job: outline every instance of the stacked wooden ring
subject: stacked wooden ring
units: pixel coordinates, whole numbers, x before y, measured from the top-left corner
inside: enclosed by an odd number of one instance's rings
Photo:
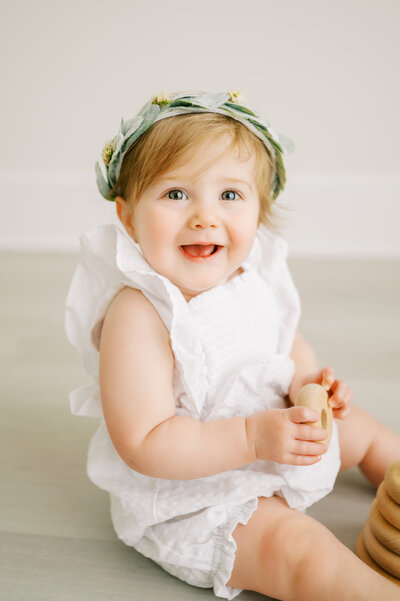
[[[315,422],[310,422],[309,425],[327,430],[327,438],[321,442],[329,446],[332,434],[332,424],[333,414],[332,409],[329,405],[328,400],[328,392],[321,386],[314,383],[310,383],[303,386],[300,390],[295,401],[295,405],[309,407],[318,413],[319,419]]]
[[[376,498],[371,506],[369,515],[356,544],[356,553],[364,562],[400,587],[400,459],[390,466],[386,472],[384,479],[378,489]]]

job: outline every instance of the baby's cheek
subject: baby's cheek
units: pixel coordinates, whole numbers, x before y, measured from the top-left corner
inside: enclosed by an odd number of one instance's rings
[[[168,228],[170,221],[169,217],[158,210],[149,210],[146,219],[146,228],[151,236],[162,235]]]
[[[256,222],[252,219],[250,220],[243,220],[240,226],[235,229],[235,246],[240,253],[248,255],[250,252],[253,246],[257,232],[258,227]]]
[[[146,250],[147,253],[156,254],[156,255],[161,252],[172,243],[171,234],[168,220],[164,219],[156,213],[153,215],[149,214],[145,224],[141,229],[141,241],[142,250]]]

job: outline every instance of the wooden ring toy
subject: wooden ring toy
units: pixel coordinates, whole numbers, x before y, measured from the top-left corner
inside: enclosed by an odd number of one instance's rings
[[[362,531],[357,539],[356,546],[356,555],[365,563],[370,567],[383,576],[391,581],[398,586],[400,586],[400,580],[396,578],[381,568],[372,558],[368,552],[366,548]]]
[[[363,535],[365,546],[368,552],[375,561],[379,565],[385,570],[397,578],[400,578],[400,557],[395,553],[388,549],[377,540],[372,532],[368,520],[363,527]]]
[[[386,471],[384,478],[385,486],[387,491],[390,496],[396,503],[400,504],[400,460],[393,463]]]
[[[371,505],[369,517],[369,524],[372,532],[378,541],[382,543],[386,547],[395,553],[400,554],[400,530],[392,526],[381,514],[378,509],[376,498]]]
[[[378,488],[376,497],[378,509],[381,514],[391,525],[400,530],[400,505],[395,502],[386,491],[385,484],[383,481]]]
[[[310,383],[302,387],[298,393],[295,402],[295,406],[301,406],[308,407],[316,411],[319,415],[318,421],[314,422],[308,422],[309,425],[327,430],[327,439],[318,442],[320,442],[329,446],[332,434],[332,409],[328,403],[328,393],[320,384]]]

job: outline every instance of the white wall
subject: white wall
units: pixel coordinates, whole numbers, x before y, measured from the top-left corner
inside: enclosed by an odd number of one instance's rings
[[[283,200],[290,210],[290,222],[286,230],[294,253],[400,256],[400,176],[398,142],[400,135],[399,35],[400,3],[396,0],[205,0],[194,2],[187,0],[107,0],[16,0],[0,3],[1,83],[0,199],[3,217],[0,223],[0,246],[16,248],[76,248],[79,232],[113,218],[113,207],[97,193],[92,169],[105,141],[115,135],[121,117],[130,117],[153,94],[162,90],[200,89],[214,91],[233,88],[243,91],[249,103],[259,109],[277,130],[289,135],[296,142],[296,152],[287,161],[289,181]]]

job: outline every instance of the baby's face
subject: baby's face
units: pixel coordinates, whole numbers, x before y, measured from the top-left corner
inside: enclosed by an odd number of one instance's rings
[[[255,158],[246,160],[238,155],[238,149],[229,147],[229,139],[222,139],[218,143],[202,148],[185,163],[174,167],[154,180],[144,192],[133,209],[132,224],[132,235],[139,244],[147,261],[157,272],[166,277],[179,288],[187,300],[206,290],[226,282],[240,271],[240,266],[250,253],[257,230],[259,214],[259,199],[256,182]]]

